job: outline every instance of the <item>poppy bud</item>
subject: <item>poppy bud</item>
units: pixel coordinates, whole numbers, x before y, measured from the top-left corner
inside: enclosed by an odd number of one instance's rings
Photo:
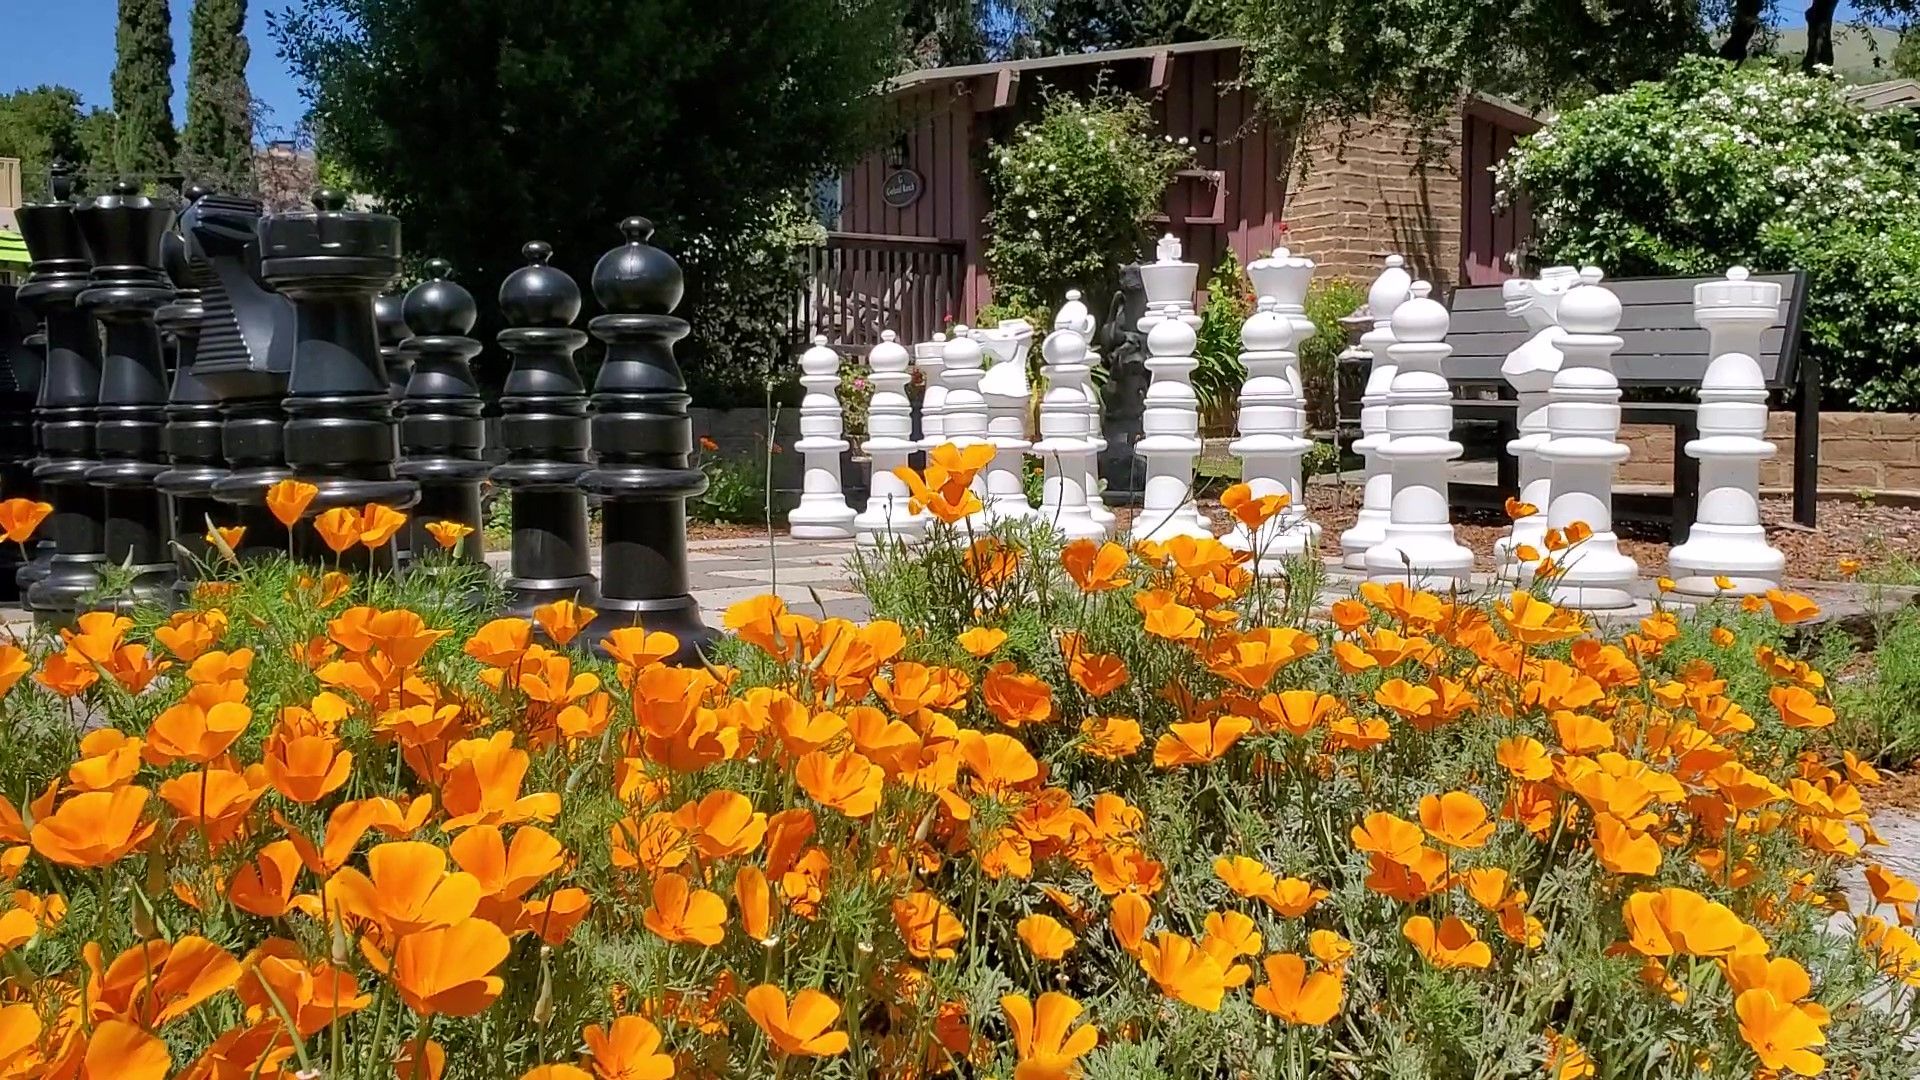
[[[546,1027],[552,1019],[554,1009],[552,997],[552,984],[550,960],[552,951],[551,946],[542,945],[540,952],[540,982],[535,1004],[532,1013],[532,1020],[542,1028]]]

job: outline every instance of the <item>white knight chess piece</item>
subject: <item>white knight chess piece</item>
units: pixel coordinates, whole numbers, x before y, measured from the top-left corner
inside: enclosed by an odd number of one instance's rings
[[[1517,393],[1517,437],[1505,447],[1516,459],[1520,484],[1519,501],[1535,510],[1514,520],[1508,534],[1497,541],[1494,550],[1497,572],[1505,579],[1524,582],[1531,574],[1514,552],[1524,545],[1543,555],[1551,484],[1550,470],[1538,451],[1548,440],[1546,407],[1553,378],[1562,363],[1558,310],[1562,296],[1578,282],[1578,270],[1569,266],[1545,268],[1536,279],[1511,279],[1502,284],[1506,314],[1522,319],[1534,334],[1509,354],[1502,366],[1502,374]]]
[[[1030,392],[1026,360],[1034,330],[1025,319],[1004,320],[993,331],[976,329],[973,335],[993,361],[977,385],[988,406],[987,438],[995,448],[995,454],[986,471],[986,514],[992,521],[1035,517],[1036,512],[1027,500],[1024,483],[1024,459],[1031,444],[1028,439],[1027,421]]]

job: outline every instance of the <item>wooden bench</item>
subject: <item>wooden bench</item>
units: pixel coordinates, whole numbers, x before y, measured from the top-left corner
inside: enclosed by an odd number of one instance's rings
[[[1622,402],[1623,423],[1660,425],[1674,428],[1673,495],[1615,493],[1616,518],[1668,522],[1673,543],[1685,540],[1695,515],[1698,493],[1698,462],[1682,448],[1698,435],[1696,390],[1710,361],[1708,332],[1693,321],[1693,287],[1718,278],[1619,278],[1604,282],[1622,302],[1622,318],[1615,332],[1625,343],[1613,357],[1614,370],[1628,399]],[[1517,405],[1500,369],[1508,354],[1533,336],[1523,321],[1506,313],[1500,286],[1458,287],[1451,298],[1452,325],[1447,341],[1454,349],[1444,368],[1451,384],[1465,396],[1455,402],[1456,422],[1495,422],[1500,442],[1496,485],[1454,483],[1449,486],[1454,505],[1496,506],[1519,491],[1517,461],[1503,447],[1516,434]],[[1753,275],[1782,285],[1781,317],[1763,337],[1759,362],[1769,390],[1777,394],[1796,389],[1792,494],[1794,520],[1811,528],[1816,522],[1819,385],[1817,365],[1798,350],[1805,285],[1803,273]],[[1678,391],[1686,400],[1631,400],[1650,390]]]

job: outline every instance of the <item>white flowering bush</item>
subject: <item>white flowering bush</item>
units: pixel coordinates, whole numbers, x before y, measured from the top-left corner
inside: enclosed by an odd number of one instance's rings
[[[1839,400],[1870,409],[1920,408],[1920,138],[1920,119],[1907,112],[1866,113],[1849,104],[1831,79],[1694,57],[1660,82],[1644,82],[1566,112],[1520,144],[1496,172],[1503,196],[1525,192],[1533,202],[1537,255],[1544,261],[1600,265],[1616,276],[1716,274],[1737,263],[1766,271],[1805,270],[1808,276],[1804,347],[1821,364],[1827,389]]]
[[[1148,237],[1149,218],[1161,209],[1163,195],[1175,172],[1190,159],[1190,147],[1155,134],[1156,125],[1146,102],[1120,92],[1101,90],[1086,98],[1055,96],[1047,101],[1040,119],[1021,125],[1010,140],[991,147],[988,175],[991,197],[986,256],[997,303],[1020,309],[1058,303],[1067,288],[1079,288],[1091,296],[1109,296],[1117,266],[1138,258]]]

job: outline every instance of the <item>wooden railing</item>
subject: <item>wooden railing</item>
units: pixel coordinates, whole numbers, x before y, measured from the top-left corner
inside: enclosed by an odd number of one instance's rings
[[[826,335],[831,345],[848,352],[864,352],[879,343],[882,330],[893,329],[903,346],[925,340],[964,315],[961,309],[965,277],[965,245],[962,241],[855,233],[829,233],[824,244],[805,248],[800,251],[804,280],[791,322],[795,343],[804,342],[816,333]]]

